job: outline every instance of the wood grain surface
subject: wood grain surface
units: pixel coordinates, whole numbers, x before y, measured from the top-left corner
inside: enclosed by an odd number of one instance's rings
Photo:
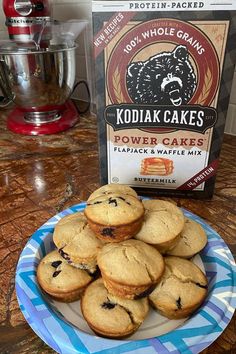
[[[0,258],[0,354],[16,353],[20,354],[33,353],[47,354],[55,352],[44,343],[31,329],[24,319],[17,302],[15,291],[15,271],[19,255],[31,234],[52,216],[64,209],[87,199],[90,193],[99,187],[99,177],[96,120],[95,115],[84,115],[74,128],[59,134],[38,137],[17,135],[7,130],[6,125],[7,110],[0,112]],[[221,155],[214,198],[208,201],[204,201],[189,199],[175,199],[177,203],[201,217],[215,229],[226,242],[234,255],[236,255],[236,137],[225,135]],[[208,354],[236,354],[236,316],[235,314],[229,325],[217,340],[201,353]]]

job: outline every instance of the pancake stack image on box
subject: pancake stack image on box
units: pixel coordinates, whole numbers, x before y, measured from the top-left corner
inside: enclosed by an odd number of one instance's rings
[[[199,267],[192,262],[191,258],[203,249],[207,242],[207,237],[201,225],[196,222],[184,217],[182,210],[170,201],[154,199],[141,200],[133,189],[126,185],[108,184],[96,190],[89,196],[84,212],[78,212],[66,216],[59,220],[54,229],[53,239],[56,249],[46,255],[41,261],[37,270],[37,279],[42,290],[57,301],[68,302],[80,300],[81,311],[90,328],[97,334],[109,338],[122,338],[133,334],[140,326],[147,316],[151,308],[170,319],[178,319],[190,316],[203,302],[207,294],[207,281],[206,277]]]
[[[140,175],[152,175],[163,176],[167,176],[173,173],[174,169],[173,161],[165,158],[152,157],[150,158],[146,158],[142,160],[141,164],[141,168]]]

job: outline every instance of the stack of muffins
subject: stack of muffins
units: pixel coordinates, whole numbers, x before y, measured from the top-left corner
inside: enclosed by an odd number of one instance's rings
[[[201,270],[189,259],[203,249],[207,242],[207,237],[201,225],[190,219],[184,217],[182,210],[172,203],[164,200],[141,200],[133,189],[125,185],[108,184],[100,188],[90,195],[84,212],[78,212],[64,217],[56,225],[53,236],[53,240],[57,249],[46,255],[41,261],[37,270],[37,277],[39,284],[44,291],[58,301],[70,302],[80,299],[81,311],[90,328],[98,335],[113,338],[122,338],[134,333],[144,321],[149,311],[149,304],[163,315],[170,319],[184,318],[190,315],[201,305],[207,294],[207,279]]]

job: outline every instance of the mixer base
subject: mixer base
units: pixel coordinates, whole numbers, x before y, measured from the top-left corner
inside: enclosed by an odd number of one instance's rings
[[[48,134],[46,135],[58,133],[66,130],[72,127],[78,122],[79,118],[79,114],[75,106],[72,101],[68,100],[64,105],[60,112],[61,118],[47,123],[29,123],[25,120],[24,116],[24,112],[18,108],[16,108],[12,111],[8,117],[7,124],[8,129],[15,133],[25,135],[43,135]]]

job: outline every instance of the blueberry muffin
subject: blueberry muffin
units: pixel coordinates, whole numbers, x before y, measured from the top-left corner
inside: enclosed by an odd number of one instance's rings
[[[159,311],[163,315],[170,319],[177,319],[184,318],[192,314],[203,302],[207,294],[207,281],[206,277],[197,265],[186,259],[172,256],[165,257],[165,272],[161,280],[157,285],[153,292],[149,295],[149,299],[153,307]]]
[[[66,216],[59,220],[55,227],[53,235],[53,240],[61,255],[70,264],[81,269],[88,269],[92,273],[96,271],[97,261],[97,255],[98,251],[102,248],[103,242],[97,238],[89,226],[86,218],[82,212],[78,212],[73,214]]]
[[[100,278],[89,285],[86,289],[81,300],[81,310],[84,317],[91,329],[97,334],[105,337],[114,338],[121,338],[130,335],[136,331],[143,322],[147,315],[149,310],[148,298],[136,300],[123,299],[113,295],[109,294],[103,283],[102,279]]]
[[[145,296],[152,291],[154,287],[158,282],[164,271],[164,261],[162,255],[153,247],[141,241],[132,239],[117,243],[110,243],[104,246],[98,255],[98,265],[100,269],[105,286],[111,294],[124,298],[133,299],[137,299]]]
[[[141,201],[136,198],[136,197],[119,193],[111,193],[102,195],[93,199],[88,202],[84,212],[90,227],[97,236],[99,238],[107,242],[119,242],[130,238],[136,234],[140,230],[144,215],[144,207]]]
[[[175,246],[178,241],[180,234],[184,227],[184,216],[182,211],[174,204],[170,202],[162,200],[144,200],[143,203],[145,208],[145,212],[144,221],[142,226],[140,230],[135,236],[135,238],[142,241],[150,244],[156,247],[160,252],[165,253],[169,249]]]
[[[138,198],[138,196],[134,189],[133,189],[127,185],[121,184],[106,184],[108,185],[104,185],[96,190],[89,196],[88,201],[89,201],[96,198],[102,196],[100,195],[104,195],[112,193],[119,193],[127,195],[130,195],[135,197]]]
[[[41,260],[37,269],[37,279],[40,286],[46,293],[56,300],[64,302],[71,302],[79,299],[83,292],[86,287],[93,279],[91,275],[89,275],[87,271],[75,268],[68,264],[60,255],[56,249],[48,254]]]
[[[207,236],[203,228],[200,224],[195,221],[188,218],[185,218],[185,222],[184,227],[181,233],[180,232],[180,237],[176,245],[172,249],[167,251],[167,254],[170,255],[177,256],[185,258],[190,258],[201,251],[206,245],[207,243]]]

